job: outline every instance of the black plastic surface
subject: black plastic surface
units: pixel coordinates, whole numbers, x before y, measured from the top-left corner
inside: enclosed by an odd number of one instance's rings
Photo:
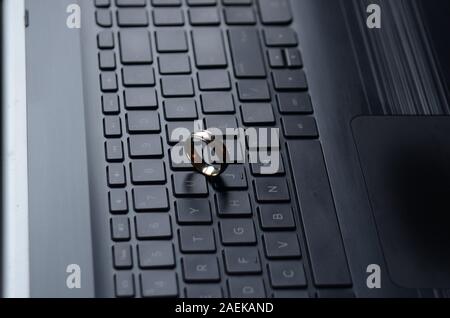
[[[450,224],[450,138],[450,117],[360,117],[353,121],[353,130],[380,239],[391,277],[398,285],[409,288],[450,287],[450,256],[447,249],[450,244],[450,232],[448,228]]]

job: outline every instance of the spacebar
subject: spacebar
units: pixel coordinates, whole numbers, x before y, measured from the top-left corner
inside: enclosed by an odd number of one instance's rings
[[[300,210],[307,242],[315,284],[321,286],[352,285],[346,257],[343,245],[325,165],[321,146],[318,141],[293,140],[288,143],[288,147],[298,199],[300,204]]]

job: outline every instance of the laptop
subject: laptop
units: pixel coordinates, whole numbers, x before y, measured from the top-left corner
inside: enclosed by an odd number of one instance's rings
[[[445,39],[450,5],[445,1],[335,0],[6,0],[2,2],[3,43],[2,110],[2,297],[297,298],[448,297],[450,288],[449,221],[450,172],[449,45]],[[245,137],[241,161],[223,163],[220,176],[206,176],[189,161],[176,161],[175,149],[198,133],[214,129],[273,132],[268,161],[250,161],[247,155],[253,149],[258,154],[267,149]],[[181,127],[188,133],[184,140],[172,133]],[[275,170],[263,169],[276,161]]]

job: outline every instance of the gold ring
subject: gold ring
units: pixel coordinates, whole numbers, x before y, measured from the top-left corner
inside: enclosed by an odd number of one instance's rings
[[[218,176],[226,169],[227,165],[228,153],[224,142],[215,136],[210,132],[206,130],[203,131],[195,132],[191,134],[190,138],[185,142],[185,152],[188,158],[192,165],[195,169],[203,174],[208,177],[214,177]],[[206,146],[210,147],[215,144],[214,150],[215,152],[215,156],[222,160],[221,162],[211,163],[206,162],[201,154],[198,153],[195,146],[195,141],[200,141],[206,144]]]

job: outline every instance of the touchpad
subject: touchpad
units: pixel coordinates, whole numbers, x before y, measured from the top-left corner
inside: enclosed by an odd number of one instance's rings
[[[413,288],[450,288],[450,117],[359,117],[352,121],[353,131],[381,243],[391,278],[397,285]]]

